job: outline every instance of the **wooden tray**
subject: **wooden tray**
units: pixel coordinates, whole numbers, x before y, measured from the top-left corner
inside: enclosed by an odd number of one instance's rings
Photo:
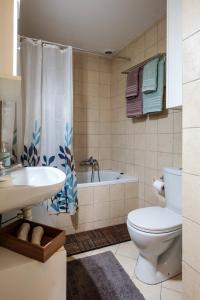
[[[2,246],[18,253],[34,259],[44,263],[47,259],[51,257],[56,251],[64,245],[65,239],[65,231],[52,227],[30,221],[23,219],[21,219],[8,225],[0,229],[0,246]],[[33,227],[38,226],[42,226],[44,230],[44,234],[41,242],[41,246],[33,244],[30,242],[24,241],[17,238],[17,232],[22,223],[25,222],[29,223],[31,227],[29,239],[30,241]]]

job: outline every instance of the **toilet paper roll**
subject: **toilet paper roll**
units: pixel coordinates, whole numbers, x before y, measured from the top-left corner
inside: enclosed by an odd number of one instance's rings
[[[160,180],[156,180],[153,182],[153,186],[158,193],[163,194],[164,192],[164,182]]]

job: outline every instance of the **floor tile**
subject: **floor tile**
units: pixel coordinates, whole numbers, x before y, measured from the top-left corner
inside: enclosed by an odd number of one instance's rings
[[[182,278],[181,274],[168,280],[162,283],[162,287],[174,290],[178,292],[182,292],[182,287],[183,289],[182,282]]]
[[[113,245],[111,246],[105,247],[98,249],[92,251],[92,255],[98,254],[101,253],[108,251],[111,251],[115,256],[115,252],[116,253],[119,246],[118,243],[117,245]]]
[[[67,262],[77,259],[78,259],[89,256],[93,255],[93,251],[90,251],[86,252],[74,255],[67,257]]]
[[[181,300],[183,299],[182,295],[183,294],[176,291],[164,288],[162,288],[161,296],[161,300]]]
[[[134,283],[139,289],[144,296],[146,300],[182,300],[182,281],[181,274],[160,284],[154,285],[148,285],[144,283],[137,279],[134,273],[134,270],[138,254],[138,250],[130,240],[130,242],[126,242],[119,244],[90,251],[72,256],[68,257],[67,260],[68,261],[101,253],[108,251],[112,251],[116,258],[131,278]]]
[[[132,279],[134,283],[143,295],[145,299],[146,300],[160,300],[161,294],[161,284],[153,285],[148,285],[144,283],[143,283],[134,277],[130,278]],[[169,298],[168,300],[173,300]]]
[[[139,252],[138,250],[132,241],[128,241],[130,242],[121,243],[118,248],[117,253],[117,254],[129,257],[135,259],[137,259]]]
[[[116,258],[130,277],[133,277],[134,271],[136,260],[134,260],[128,257],[117,254],[115,256]]]

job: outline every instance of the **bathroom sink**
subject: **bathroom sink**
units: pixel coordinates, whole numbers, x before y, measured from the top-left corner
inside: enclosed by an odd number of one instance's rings
[[[66,177],[64,173],[60,170],[56,168],[48,167],[26,167],[13,171],[9,173],[12,179],[12,186],[0,188],[0,214],[14,209],[22,209],[43,201],[50,198],[58,192],[62,187]]]

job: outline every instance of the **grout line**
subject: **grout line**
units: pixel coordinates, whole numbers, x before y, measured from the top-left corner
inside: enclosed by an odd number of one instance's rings
[[[197,269],[192,266],[186,261],[183,259],[183,261],[188,267],[194,271],[199,274],[200,273]]]
[[[200,226],[200,223],[188,217],[186,217],[183,213],[183,218],[184,218],[190,221],[195,224]]]
[[[195,79],[189,81],[183,82],[183,86],[194,82],[200,81],[200,78],[199,77]]]
[[[161,283],[160,296],[160,300],[162,300],[162,292],[163,286],[162,288],[162,283]]]
[[[198,34],[200,31],[200,29],[198,29],[193,32],[189,34],[189,35],[182,39],[182,41],[185,41],[190,38],[196,34]]]

